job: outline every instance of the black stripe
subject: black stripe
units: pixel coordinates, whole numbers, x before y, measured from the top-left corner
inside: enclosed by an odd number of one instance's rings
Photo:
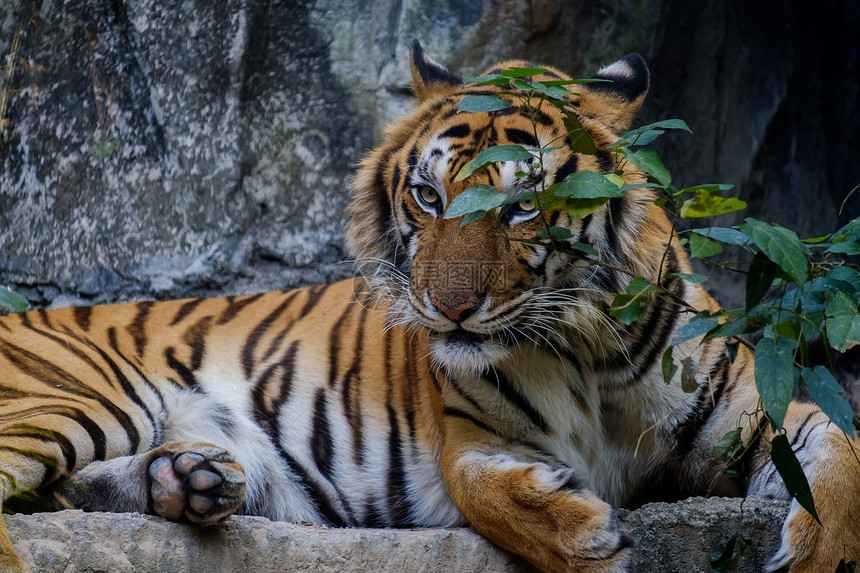
[[[250,379],[254,364],[254,352],[263,335],[287,308],[300,291],[294,291],[286,297],[284,301],[263,319],[254,329],[248,337],[242,349],[242,367],[246,378]]]
[[[53,329],[53,326],[50,320],[48,313],[45,309],[41,308],[35,311],[38,315],[41,322],[46,326]]]
[[[281,458],[295,477],[309,500],[316,505],[318,511],[327,524],[339,527],[352,526],[333,508],[332,503],[321,487],[295,458],[284,449],[281,438],[281,431],[278,417],[282,406],[289,398],[292,388],[296,357],[300,342],[295,340],[288,348],[279,364],[282,369],[282,375],[276,398],[267,405],[267,380],[263,375],[252,390],[253,414],[255,421],[270,437],[273,445]]]
[[[12,426],[9,430],[3,431],[0,435],[8,437],[33,439],[42,442],[54,443],[58,445],[62,452],[66,462],[65,465],[66,473],[70,473],[75,469],[77,461],[77,454],[74,446],[70,440],[66,436],[55,430],[43,428],[27,424],[20,423]]]
[[[548,432],[548,429],[541,415],[535,408],[507,379],[504,375],[494,368],[490,368],[489,376],[482,378],[492,384],[494,379],[497,388],[506,399],[528,417],[531,422],[543,432]]]
[[[218,319],[217,324],[222,325],[227,323],[236,317],[241,310],[246,306],[254,302],[264,295],[264,292],[244,297],[237,301],[235,297],[231,296],[226,299],[228,304],[227,308]]]
[[[667,296],[658,296],[658,301],[638,331],[638,335],[632,345],[628,345],[629,358],[635,364],[639,364],[631,379],[631,383],[640,380],[656,363],[660,358],[670,338],[674,332],[680,314],[674,302]],[[679,290],[684,288],[682,279],[677,278],[664,285],[668,290],[671,282],[675,282],[675,288],[670,291],[676,296],[679,296]],[[645,356],[641,356],[650,342],[649,350]]]
[[[466,123],[462,123],[449,127],[444,131],[440,133],[438,137],[443,138],[450,138],[459,139],[467,137],[471,133],[471,129],[470,125]]]
[[[361,524],[362,527],[375,528],[384,528],[391,525],[385,521],[383,516],[376,507],[374,499],[369,499],[365,505],[364,518]]]
[[[598,162],[599,167],[602,172],[609,172],[613,170],[615,165],[613,160],[612,155],[608,150],[598,150],[595,155]]]
[[[484,415],[485,411],[475,399],[470,395],[457,383],[455,378],[452,377],[448,382],[451,388],[459,395],[463,398],[474,408],[479,412]]]
[[[174,326],[180,322],[190,314],[191,314],[196,307],[207,299],[198,298],[196,299],[192,299],[182,304],[177,313],[174,317],[169,326]]]
[[[192,351],[190,367],[192,371],[196,371],[201,367],[206,345],[206,339],[211,328],[212,324],[212,316],[204,316],[184,332],[183,337],[183,341],[189,346]]]
[[[171,346],[164,350],[164,355],[169,367],[178,373],[186,388],[192,388],[197,387],[198,383],[193,371],[187,366],[177,359],[175,355],[176,351],[175,347]]]
[[[51,388],[77,396],[83,397],[97,402],[115,418],[126,433],[131,446],[130,452],[136,452],[139,446],[140,438],[138,431],[130,416],[106,397],[94,391],[80,380],[60,367],[27,350],[0,339],[0,350],[10,363],[22,371],[31,375],[35,372],[39,372],[39,376],[32,378]]]
[[[45,472],[40,482],[36,487],[36,489],[42,488],[56,479],[58,475],[58,466],[57,461],[50,457],[38,452],[6,445],[0,445],[0,451],[8,451],[34,461],[44,466]]]
[[[604,228],[608,254],[612,259],[617,260],[619,256],[618,252],[617,235],[616,231],[619,227],[623,219],[623,215],[626,209],[626,198],[609,198],[607,209],[604,212],[605,221],[604,222]]]
[[[145,326],[148,315],[154,303],[150,301],[136,303],[137,313],[131,324],[126,327],[127,333],[133,338],[138,357],[142,358],[147,340]]]
[[[319,389],[315,400],[312,418],[312,433],[310,437],[310,446],[314,462],[321,474],[331,482],[332,477],[333,463],[333,451],[334,447],[328,418],[326,397],[324,389]]]
[[[676,443],[675,449],[679,456],[685,456],[689,454],[700,432],[720,402],[728,378],[727,374],[729,366],[727,357],[723,354],[711,370],[709,374],[710,384],[703,383],[698,390],[698,396],[693,408],[673,430]]]
[[[803,429],[810,420],[817,412],[815,411],[808,415],[800,425],[797,433],[790,444],[790,445],[793,450],[796,444],[803,432]]]
[[[467,421],[474,425],[480,429],[494,435],[498,435],[495,431],[479,420],[470,414],[460,409],[448,406],[444,406],[442,411],[444,415],[459,418]]]
[[[555,182],[561,182],[569,175],[576,172],[578,168],[578,155],[572,155],[562,166],[558,168],[555,174]]]
[[[376,202],[376,210],[377,216],[376,220],[377,226],[377,236],[384,237],[388,231],[391,225],[391,213],[390,200],[386,193],[386,188],[384,180],[384,173],[388,163],[388,159],[385,159],[377,168],[374,174],[373,185],[371,191]],[[395,165],[395,169],[399,172],[399,168]],[[385,156],[390,158],[390,155]]]
[[[364,353],[364,329],[369,307],[365,305],[362,309],[358,322],[359,326],[355,341],[354,356],[353,362],[345,376],[342,388],[342,401],[345,415],[351,430],[354,462],[358,465],[364,464],[364,448],[363,421],[361,397],[362,379],[362,367],[361,358]]]
[[[531,147],[539,147],[539,143],[533,134],[521,129],[513,128],[505,128],[504,131],[505,136],[508,140],[520,145]]]
[[[104,460],[106,453],[106,437],[101,427],[80,409],[72,406],[56,404],[52,404],[23,409],[4,415],[0,415],[0,420],[7,421],[15,419],[24,419],[37,416],[42,417],[55,415],[68,418],[75,422],[89,434],[93,447],[95,460]],[[2,387],[3,391],[11,395],[15,395],[21,398],[38,398],[48,400],[56,400],[56,396],[31,392],[25,392],[12,388]]]
[[[340,339],[341,331],[346,320],[353,311],[356,305],[352,304],[347,304],[345,308],[334,325],[329,335],[329,364],[328,383],[329,387],[334,387],[338,379],[338,360],[341,347]]]
[[[74,307],[73,313],[76,324],[85,332],[88,332],[90,328],[90,324],[93,307],[85,306]]]
[[[392,179],[390,187],[389,200],[384,202],[385,215],[386,219],[390,218],[390,204],[393,202],[400,185],[401,179],[401,173],[399,165],[394,165]]]
[[[411,527],[410,512],[401,441],[399,426],[396,413],[391,402],[392,397],[389,389],[387,410],[390,429],[389,438],[389,466],[387,490],[388,507],[392,522],[395,527]]]
[[[308,297],[304,305],[296,317],[300,318],[306,316],[320,301],[324,293],[332,285],[328,284],[321,284],[307,289]]]

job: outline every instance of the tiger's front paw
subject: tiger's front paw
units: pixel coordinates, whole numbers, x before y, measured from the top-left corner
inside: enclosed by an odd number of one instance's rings
[[[610,529],[586,543],[580,543],[575,547],[568,550],[571,557],[568,561],[567,570],[573,572],[602,573],[627,573],[634,570],[633,540],[629,537],[614,529]]]
[[[185,518],[194,523],[211,524],[226,518],[237,510],[244,499],[245,487],[245,477],[243,468],[235,462],[227,451],[209,444],[181,444],[182,448],[166,448],[155,453],[148,469],[151,480],[150,491],[154,513],[171,520],[179,520]]]

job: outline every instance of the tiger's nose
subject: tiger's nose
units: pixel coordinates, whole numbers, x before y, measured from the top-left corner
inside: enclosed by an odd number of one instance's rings
[[[470,314],[472,309],[477,305],[474,301],[468,301],[453,308],[446,305],[437,299],[435,298],[431,298],[431,303],[452,320],[458,322],[464,318],[463,313],[467,310],[466,315]]]

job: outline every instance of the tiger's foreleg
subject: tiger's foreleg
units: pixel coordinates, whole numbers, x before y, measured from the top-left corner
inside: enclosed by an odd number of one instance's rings
[[[172,520],[185,520],[202,524],[216,523],[234,513],[243,503],[246,485],[244,470],[226,450],[207,443],[171,442],[139,455],[127,456],[91,463],[65,480],[57,489],[56,496],[64,506],[94,511],[153,513]]]
[[[498,546],[522,556],[544,572],[574,571],[583,573],[628,571],[632,561],[632,541],[618,531],[611,506],[595,496],[570,468],[555,468],[527,456],[510,453],[510,445],[504,448],[492,441],[455,441],[451,439],[453,431],[446,434],[442,455],[442,471],[451,496],[458,509],[469,521],[472,527]],[[451,425],[468,426],[468,422],[452,421]],[[476,432],[471,428],[472,438]]]
[[[787,437],[807,477],[821,525],[794,499],[783,527],[781,547],[767,567],[771,571],[788,567],[792,573],[833,572],[841,559],[860,563],[860,444],[855,433],[850,439],[832,423],[824,413],[811,404],[791,403],[784,424]],[[769,428],[753,463],[753,468],[761,468],[751,476],[748,495],[758,495],[787,500],[791,498],[781,478],[770,460],[770,441],[773,436]]]

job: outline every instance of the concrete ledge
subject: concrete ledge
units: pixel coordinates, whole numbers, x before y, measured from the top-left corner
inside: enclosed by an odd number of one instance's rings
[[[245,571],[262,573],[291,571],[336,572],[353,571],[406,572],[431,571],[458,572],[473,571],[516,572],[533,570],[519,558],[498,549],[470,529],[381,530],[377,529],[331,529],[317,526],[275,522],[259,517],[234,516],[221,526],[202,529],[188,525],[172,523],[151,516],[65,511],[45,514],[5,516],[13,543],[23,558],[38,572],[175,572],[180,573]],[[779,526],[787,511],[787,503],[756,499],[710,499],[694,498],[675,504],[650,504],[636,511],[619,510],[618,525],[636,541],[638,571],[709,571],[708,556],[723,540],[738,531],[753,541],[751,556],[742,560],[741,571],[758,571],[779,545]]]

